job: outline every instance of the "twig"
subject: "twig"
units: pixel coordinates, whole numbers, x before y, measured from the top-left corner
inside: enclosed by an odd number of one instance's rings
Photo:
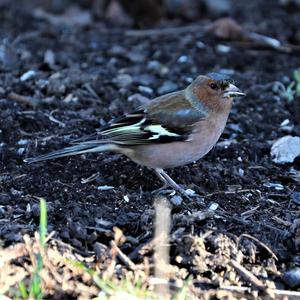
[[[169,250],[169,235],[171,219],[170,216],[170,208],[166,198],[158,198],[155,203],[155,210],[156,214],[155,221],[155,238],[160,241],[160,242],[155,245],[154,259],[155,261],[155,277],[163,279],[168,281],[169,278],[168,273],[168,268],[170,263]],[[164,284],[159,284],[154,287],[158,296],[159,294],[162,298],[169,299],[170,297],[169,286]]]
[[[125,31],[125,35],[131,37],[146,37],[153,36],[170,35],[174,35],[188,33],[199,33],[203,34],[206,30],[206,26],[204,25],[190,25],[188,26],[176,27],[164,28],[160,28],[141,30],[129,30]]]
[[[224,194],[228,195],[240,193],[252,192],[253,193],[257,191],[258,190],[250,189],[241,189],[243,190],[229,191],[220,191],[214,192],[210,194],[208,194],[203,197],[207,198],[205,197],[211,197],[217,195]]]
[[[288,297],[289,300],[295,300],[300,298],[300,292],[296,291],[285,290],[275,289],[271,289],[271,292],[275,294],[277,296],[283,296],[281,297],[276,297],[277,300],[282,299],[286,299],[285,296]],[[235,286],[229,285],[231,286],[220,286],[221,291],[222,290],[226,290],[236,292],[245,292],[249,291],[249,288],[247,287]]]
[[[42,33],[41,29],[36,31],[33,31],[24,33],[16,37],[14,41],[12,43],[13,46],[15,46],[19,43],[26,42],[28,40],[30,40],[38,38]]]
[[[248,216],[253,214],[260,206],[260,204],[256,206],[257,207],[251,208],[252,209],[246,211],[242,213],[241,214],[242,217]]]
[[[8,98],[19,103],[27,105],[32,107],[36,107],[38,105],[39,101],[36,99],[28,96],[24,96],[16,93],[15,92],[11,92],[8,94]]]
[[[258,289],[264,291],[266,290],[266,287],[261,280],[260,280],[254,275],[244,267],[241,265],[236,261],[232,259],[229,262],[229,263],[244,279],[245,280],[251,283],[252,285],[253,286]]]
[[[99,96],[91,86],[89,83],[85,83],[83,86],[94,98],[100,100],[100,97]]]
[[[132,270],[135,270],[136,268],[136,266],[130,258],[122,252],[120,248],[116,245],[115,241],[111,241],[110,244],[111,246],[117,254],[120,260],[128,267]]]
[[[238,243],[238,245],[240,241],[243,237],[251,239],[258,243],[258,244],[269,252],[274,259],[278,261],[278,257],[275,254],[267,245],[260,241],[256,238],[248,234],[243,234],[239,236]]]
[[[51,115],[53,114],[46,114],[45,112],[45,114],[49,119],[51,121],[57,124],[61,127],[65,127],[67,125],[61,121],[57,120],[56,118]]]

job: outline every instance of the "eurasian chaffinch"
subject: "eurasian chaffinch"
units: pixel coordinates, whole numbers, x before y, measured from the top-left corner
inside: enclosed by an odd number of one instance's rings
[[[125,155],[138,164],[154,169],[159,178],[164,182],[163,188],[169,187],[183,191],[167,174],[164,169],[180,166],[196,161],[209,152],[217,142],[225,127],[234,97],[245,95],[234,85],[230,79],[215,73],[210,73],[206,76],[200,75],[185,89],[158,97],[135,111],[113,120],[107,125],[101,128],[95,134],[78,139],[73,142],[75,145],[40,156],[25,159],[25,162],[31,163],[55,158],[86,153],[108,151],[120,153]]]

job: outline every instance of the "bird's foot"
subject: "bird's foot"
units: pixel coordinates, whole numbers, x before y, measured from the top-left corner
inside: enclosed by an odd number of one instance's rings
[[[156,173],[163,183],[162,187],[152,192],[154,194],[162,194],[175,195],[176,192],[182,196],[190,200],[192,200],[196,198],[198,199],[202,198],[200,195],[196,194],[193,190],[189,189],[186,189],[177,184],[166,172],[161,169],[155,169]]]

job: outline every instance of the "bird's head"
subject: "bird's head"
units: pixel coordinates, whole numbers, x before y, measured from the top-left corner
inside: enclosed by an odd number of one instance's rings
[[[201,75],[196,78],[191,84],[188,88],[192,93],[194,98],[201,102],[205,107],[216,110],[220,110],[230,108],[232,103],[233,98],[242,96],[246,95],[239,88],[235,86],[233,80],[221,74],[215,73],[210,73],[206,75]]]

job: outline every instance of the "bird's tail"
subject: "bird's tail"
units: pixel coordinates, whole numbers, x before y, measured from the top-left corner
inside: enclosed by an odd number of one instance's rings
[[[25,159],[24,162],[31,163],[48,160],[62,157],[76,155],[85,153],[96,152],[111,151],[116,150],[116,145],[110,144],[88,143],[89,144],[82,143],[77,145],[64,148],[63,149],[52,152],[35,157]]]

